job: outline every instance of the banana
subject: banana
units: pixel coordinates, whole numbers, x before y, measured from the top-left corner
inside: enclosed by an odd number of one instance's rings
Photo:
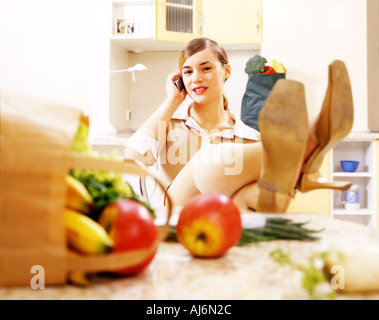
[[[68,281],[73,284],[76,285],[83,287],[87,287],[87,286],[91,285],[91,274],[90,274],[85,271],[80,270],[76,270],[74,271],[70,271],[68,274]],[[81,255],[80,254],[72,250],[68,249],[67,250],[67,255],[72,256],[76,257]]]
[[[283,64],[282,64],[277,61],[273,59],[272,60],[272,66],[277,73],[287,73],[287,71]]]
[[[94,206],[94,201],[86,188],[81,182],[70,175],[66,175],[65,179],[66,183],[66,207],[82,212],[87,214],[91,212]]]
[[[91,285],[91,281],[89,280],[88,275],[85,271],[71,271],[68,275],[68,280],[73,284],[84,287]]]
[[[115,220],[118,213],[118,208],[114,205],[108,205],[102,212],[98,220],[98,223],[109,233],[111,232],[113,224]]]
[[[75,250],[81,253],[90,254],[103,254],[112,251],[114,245],[113,241],[102,226],[87,216],[79,212],[66,208],[65,211],[65,224],[66,228],[68,245]]]

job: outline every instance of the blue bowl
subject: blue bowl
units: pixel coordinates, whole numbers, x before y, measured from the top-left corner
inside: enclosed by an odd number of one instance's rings
[[[340,161],[342,169],[346,172],[355,172],[357,170],[359,163],[359,161]]]

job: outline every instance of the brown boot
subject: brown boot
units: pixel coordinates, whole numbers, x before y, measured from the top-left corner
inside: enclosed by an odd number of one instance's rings
[[[294,196],[296,183],[297,183],[306,148],[309,131],[308,116],[306,107],[304,87],[300,82],[281,79],[275,85],[262,109],[259,118],[259,124],[265,156],[263,160],[264,166],[263,174],[258,182],[259,188],[259,195],[257,207],[257,212],[269,212],[273,213],[286,212],[290,199]]]
[[[351,186],[351,182],[338,181],[332,182],[325,181],[326,179],[321,177],[320,170],[325,155],[345,137],[351,130],[353,125],[354,113],[352,96],[350,82],[347,70],[345,65],[342,61],[336,60],[329,67],[329,81],[328,86],[320,113],[316,123],[316,136],[318,141],[318,145],[306,160],[302,168],[302,173],[299,180],[298,189],[302,192],[307,192],[316,189],[325,189],[348,190]]]

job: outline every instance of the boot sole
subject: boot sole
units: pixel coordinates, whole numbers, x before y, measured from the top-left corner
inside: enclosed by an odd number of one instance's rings
[[[281,79],[276,83],[265,104],[259,116],[259,127],[261,131],[262,141],[263,146],[268,156],[268,164],[259,182],[261,192],[258,201],[257,210],[261,212],[283,212],[285,209],[285,203],[276,203],[275,197],[275,193],[279,192],[286,195],[285,199],[294,193],[294,188],[298,178],[295,177],[295,171],[304,157],[309,132],[308,117],[305,99],[304,86],[300,82]]]

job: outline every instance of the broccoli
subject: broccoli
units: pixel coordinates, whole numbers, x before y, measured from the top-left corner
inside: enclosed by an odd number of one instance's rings
[[[248,62],[246,63],[245,72],[248,73],[260,73],[262,70],[263,72],[264,67],[267,62],[267,61],[265,58],[258,55],[253,56],[255,57],[250,58]]]

